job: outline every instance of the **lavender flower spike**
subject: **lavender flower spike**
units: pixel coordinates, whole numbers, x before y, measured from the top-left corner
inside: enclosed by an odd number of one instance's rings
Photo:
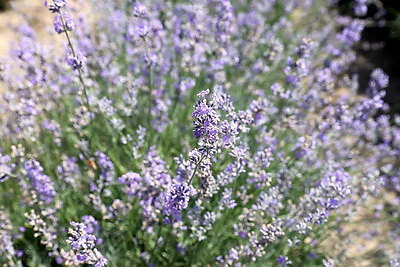
[[[196,193],[195,189],[190,185],[185,184],[187,183],[182,183],[180,184],[174,184],[170,186],[165,195],[164,213],[168,215],[171,215],[176,216],[183,210],[187,208],[189,203],[190,197]]]
[[[82,264],[91,264],[97,267],[101,267],[107,265],[108,261],[95,247],[96,237],[86,231],[89,229],[88,226],[83,223],[71,222],[71,226],[75,229],[69,228],[68,231],[69,237],[66,242],[71,245],[71,247],[74,252],[76,256],[77,261],[78,261]]]
[[[35,160],[30,160],[25,163],[24,167],[27,173],[27,176],[31,182],[33,188],[36,192],[38,196],[39,200],[45,201],[47,204],[53,201],[53,197],[57,195],[53,184],[51,178],[43,173],[43,169],[39,162]]]
[[[219,116],[214,108],[213,104],[209,105],[205,97],[209,92],[208,88],[206,91],[203,91],[197,95],[203,99],[198,101],[198,102],[194,107],[194,111],[191,116],[196,119],[194,122],[194,134],[195,138],[199,138],[203,137],[206,143],[215,143],[218,138],[218,129],[217,125],[220,119]]]

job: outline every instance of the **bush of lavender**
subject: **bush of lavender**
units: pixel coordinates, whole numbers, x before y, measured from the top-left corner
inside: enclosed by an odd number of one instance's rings
[[[388,108],[382,99],[389,79],[379,68],[372,72],[366,95],[357,96],[357,78],[347,76],[347,69],[356,57],[352,47],[359,42],[365,21],[338,16],[334,8],[337,1],[315,0],[284,0],[116,1],[112,0],[94,1],[89,11],[80,13],[85,1],[46,0],[42,11],[54,13],[54,42],[46,46],[37,40],[34,30],[25,23],[19,29],[20,36],[11,49],[13,60],[2,65],[0,77],[7,90],[1,98],[0,162],[0,262],[7,266],[93,265],[101,266],[333,266],[340,263],[343,256],[322,243],[332,233],[340,235],[342,225],[353,218],[368,199],[383,192],[399,192],[400,117],[391,118],[384,113]],[[384,264],[398,266],[399,247],[394,246],[398,239],[398,209],[390,213],[392,238],[385,239]],[[365,2],[358,0],[354,4],[356,13]]]

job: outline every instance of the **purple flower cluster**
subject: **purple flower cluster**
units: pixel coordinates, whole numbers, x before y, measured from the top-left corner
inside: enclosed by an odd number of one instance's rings
[[[115,179],[115,170],[113,162],[112,162],[108,156],[101,151],[100,150],[96,152],[97,165],[99,169],[99,177],[100,178],[95,181],[96,182],[91,184],[91,191],[96,191],[100,192],[101,191],[105,188],[113,184]]]
[[[187,208],[189,203],[190,197],[196,193],[195,189],[191,186],[184,183],[179,184],[174,184],[169,187],[165,194],[164,203],[164,214],[169,215],[176,217],[180,214],[181,211]]]
[[[67,2],[66,0],[54,0],[50,1],[46,0],[44,3],[45,7],[46,7],[53,13],[57,13],[57,14],[54,19],[54,28],[55,32],[59,34],[65,31],[73,31],[75,28],[75,23],[70,14],[66,11],[65,11],[61,9],[65,9]]]
[[[0,197],[0,236],[2,240],[0,264],[35,265],[46,248],[49,264],[103,266],[107,264],[137,266],[189,265],[244,266],[270,264],[284,266],[314,265],[321,263],[331,267],[344,251],[326,249],[319,243],[329,232],[354,218],[371,197],[386,193],[393,197],[377,209],[371,222],[379,221],[387,209],[392,229],[379,250],[388,259],[399,258],[394,248],[398,237],[397,211],[399,186],[400,117],[386,115],[387,105],[383,99],[390,78],[379,68],[372,72],[365,95],[354,94],[360,89],[356,78],[347,71],[356,57],[353,47],[359,41],[366,22],[362,19],[372,1],[356,0],[353,5],[357,19],[338,15],[330,6],[338,1],[258,1],[205,0],[201,1],[98,1],[89,14],[101,14],[100,19],[85,23],[86,18],[64,0],[45,1],[45,5],[54,15],[54,30],[65,38],[65,49],[48,49],[39,43],[32,28],[20,27],[20,41],[13,50],[13,66],[6,66],[0,74],[1,81],[10,89],[0,99],[1,115],[0,186],[3,190]],[[24,232],[16,230],[23,222],[32,229]],[[66,231],[66,223],[80,218]],[[103,244],[102,253],[95,247]]]
[[[211,91],[207,90],[200,93],[197,95],[201,98],[194,107],[194,112],[192,113],[192,117],[195,118],[194,125],[194,134],[195,138],[202,138],[206,144],[212,144],[216,142],[218,138],[218,129],[217,125],[220,120],[218,114],[212,104],[207,104],[206,96]]]
[[[46,120],[42,122],[41,125],[42,128],[51,132],[54,138],[54,141],[57,146],[61,146],[61,131],[59,123],[58,123],[55,121]]]
[[[7,215],[3,209],[0,209],[0,261],[4,262],[7,264],[11,266],[16,265],[21,265],[21,262],[16,259],[15,256],[17,252],[14,246],[12,234],[13,226],[10,220]]]
[[[66,62],[75,70],[81,69],[82,68],[84,63],[85,63],[86,59],[84,56],[80,55],[75,55],[71,54],[66,58]]]
[[[151,147],[144,159],[141,173],[140,174],[132,172],[127,173],[118,178],[119,183],[123,186],[123,190],[129,197],[133,197],[135,199],[139,199],[139,205],[142,209],[143,215],[143,227],[145,227],[159,221],[157,214],[159,214],[163,211],[164,207],[163,208],[164,199],[163,195],[172,182],[171,178],[167,171],[165,162],[160,158],[155,149],[155,147]]]
[[[282,256],[279,256],[277,260],[279,265],[285,267],[292,264],[292,261],[289,260],[289,258],[281,255]]]
[[[79,167],[77,163],[77,158],[73,157],[70,157],[70,158],[65,155],[63,155],[61,164],[59,166],[58,165],[56,170],[61,180],[68,184],[69,184],[74,188],[78,189],[79,187],[79,178],[81,174]]]
[[[60,34],[67,30],[69,31],[73,31],[75,28],[75,23],[73,19],[69,13],[65,11],[58,11],[59,14],[56,15],[54,19],[54,29],[56,33]]]
[[[95,247],[96,243],[96,237],[92,234],[87,231],[92,229],[92,228],[83,223],[70,222],[74,228],[68,228],[68,232],[69,236],[67,242],[71,247],[72,250],[76,253],[76,257],[77,261],[81,264],[90,264],[96,267],[100,267],[108,265],[108,261]]]
[[[366,15],[368,11],[367,0],[355,0],[354,9],[354,14],[357,16],[361,17]]]
[[[125,174],[118,178],[119,183],[124,186],[124,192],[129,196],[134,196],[140,198],[141,196],[140,191],[141,193],[142,185],[143,185],[141,176],[137,173],[131,172],[129,172]]]
[[[379,94],[383,97],[385,93],[381,90],[385,88],[389,85],[389,78],[381,69],[377,68],[378,69],[374,69],[370,76],[369,86],[366,90],[367,94],[369,94],[373,97]]]
[[[56,0],[48,1],[50,0],[45,0],[44,2],[44,6],[48,8],[51,12],[55,13],[59,12],[61,8],[65,6],[67,3],[67,1],[65,0]]]
[[[345,46],[349,47],[356,43],[360,41],[361,35],[362,30],[363,32],[364,26],[364,22],[360,20],[354,20],[346,27],[345,27],[343,31],[337,35],[337,37]]]
[[[3,156],[0,152],[0,182],[4,182],[8,179],[10,174],[11,174],[12,168],[11,164],[9,163],[11,159],[10,156],[6,155]]]
[[[52,203],[53,199],[57,194],[52,181],[51,178],[43,173],[44,169],[43,168],[38,161],[34,160],[30,160],[24,163],[24,167],[26,174],[32,185],[33,190],[36,192],[38,200],[43,201],[47,204]]]

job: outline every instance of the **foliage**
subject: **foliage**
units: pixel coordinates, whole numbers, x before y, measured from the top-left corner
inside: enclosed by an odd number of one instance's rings
[[[88,14],[77,14],[82,2],[45,1],[45,5],[54,15],[54,32],[64,37],[65,46],[47,47],[38,42],[31,27],[21,25],[19,42],[13,49],[14,62],[4,66],[1,77],[10,90],[2,98],[0,169],[0,220],[1,260],[7,265],[71,265],[88,264],[96,266],[165,266],[243,265],[248,266],[332,266],[341,260],[338,253],[327,253],[319,244],[333,231],[340,230],[341,224],[351,219],[364,202],[383,189],[399,192],[399,178],[400,119],[377,114],[388,109],[382,99],[389,77],[379,69],[373,70],[366,96],[355,96],[358,82],[345,74],[355,57],[352,48],[359,40],[364,24],[363,20],[339,16],[332,8],[336,1],[309,0],[305,1],[213,0],[191,1],[96,1]],[[385,250],[386,262],[397,259],[399,250]]]

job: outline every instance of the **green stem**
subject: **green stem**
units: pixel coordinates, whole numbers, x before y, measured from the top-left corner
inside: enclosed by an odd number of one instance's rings
[[[70,48],[73,56],[75,58],[77,57],[74,49],[70,38],[69,36],[64,17],[61,11],[59,12],[60,16],[64,31],[64,33],[66,37]],[[83,92],[85,99],[86,103],[89,113],[91,113],[89,101],[87,91],[87,89],[83,79],[81,70],[80,69],[76,69],[78,70],[78,77],[81,83],[83,88]]]
[[[206,153],[204,153],[200,160],[197,162],[194,170],[189,180],[188,185],[190,185],[191,184],[194,177],[197,171],[198,167],[205,157],[208,156],[208,151],[207,149]]]
[[[83,89],[83,93],[85,100],[87,109],[90,117],[91,117],[92,112],[90,107],[88,95],[87,90],[88,92],[86,85],[85,85],[81,69],[77,68],[78,73],[78,77]],[[63,25],[64,33],[67,39],[69,47],[70,47],[71,51],[72,54],[74,58],[77,58],[77,56],[67,29],[64,17],[61,11],[59,12],[62,25]],[[88,142],[90,147],[91,142],[92,144],[93,135],[90,135]],[[54,1],[53,2],[55,5]]]
[[[143,43],[144,43],[146,56],[149,61],[148,65],[149,71],[148,87],[149,89],[149,106],[148,110],[149,122],[151,119],[151,112],[152,100],[153,82],[153,72],[152,63],[150,59],[150,55],[148,45],[145,37],[142,37]]]

